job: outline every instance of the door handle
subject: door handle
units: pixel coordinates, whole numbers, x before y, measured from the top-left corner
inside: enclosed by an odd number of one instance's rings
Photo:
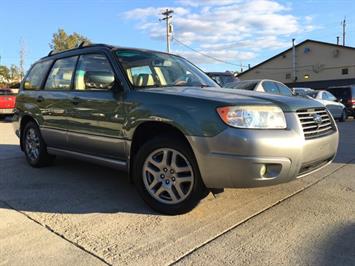
[[[75,105],[79,104],[79,103],[81,99],[79,97],[75,97],[72,99],[72,103]]]
[[[43,102],[44,101],[44,97],[42,96],[38,96],[37,98],[37,102]]]

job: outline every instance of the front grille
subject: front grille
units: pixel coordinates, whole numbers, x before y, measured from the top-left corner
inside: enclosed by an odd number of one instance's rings
[[[320,137],[326,135],[335,130],[332,120],[328,112],[325,108],[314,108],[312,109],[307,109],[297,110],[297,114],[303,129],[305,139],[315,138]],[[317,122],[317,117],[319,120],[319,116],[322,120]]]

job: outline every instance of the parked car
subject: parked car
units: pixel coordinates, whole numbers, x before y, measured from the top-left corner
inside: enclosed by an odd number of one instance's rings
[[[308,88],[294,88],[294,92],[298,95],[308,97],[310,97],[318,101],[324,105],[330,111],[334,118],[340,120],[338,121],[343,122],[346,120],[347,116],[346,108],[342,103],[338,102],[337,103],[337,99],[334,95],[327,91],[323,90],[315,90]]]
[[[228,71],[224,72],[207,72],[205,73],[222,87],[226,86],[228,84],[232,83],[236,83],[240,80],[238,78],[233,75],[233,73],[232,73]]]
[[[229,88],[247,90],[270,93],[273,94],[277,94],[287,96],[293,96],[292,90],[282,83],[277,81],[265,79],[260,79],[262,80],[244,80],[234,84],[228,84],[224,87]]]
[[[344,86],[330,87],[326,90],[332,93],[341,103],[345,105],[347,112],[347,114],[354,117],[355,119],[355,85],[347,85],[349,86]]]
[[[334,159],[338,144],[338,132],[335,122],[324,106],[315,101],[309,99],[219,88],[206,74],[182,57],[166,53],[105,45],[90,45],[46,56],[33,64],[23,81],[16,103],[15,130],[20,139],[20,145],[29,164],[34,167],[44,166],[52,162],[55,155],[63,155],[115,167],[128,172],[138,191],[147,204],[157,211],[168,214],[184,213],[191,209],[210,191],[227,188],[266,186],[290,181],[315,171],[328,164]]]
[[[14,112],[15,104],[16,100],[16,96],[12,93],[10,89],[0,89],[0,116],[8,115],[12,115]]]

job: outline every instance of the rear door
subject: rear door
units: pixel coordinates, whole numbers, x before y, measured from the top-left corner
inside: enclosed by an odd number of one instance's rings
[[[37,97],[37,101],[41,108],[41,114],[43,118],[42,134],[48,146],[59,148],[67,149],[67,134],[68,112],[71,105],[71,101],[70,92],[72,88],[75,67],[79,56],[73,56],[71,57],[61,58],[56,60],[50,70],[44,86]]]
[[[68,137],[69,149],[78,152],[115,159],[125,159],[123,132],[122,130],[124,113],[122,103],[123,91],[115,87],[115,75],[110,61],[104,53],[94,53],[81,55],[78,62],[75,75],[73,92],[71,93],[70,112],[67,126],[68,128]]]

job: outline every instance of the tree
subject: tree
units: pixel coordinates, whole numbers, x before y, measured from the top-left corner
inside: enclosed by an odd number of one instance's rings
[[[52,41],[49,45],[51,49],[57,51],[61,51],[74,48],[83,41],[84,41],[89,44],[92,42],[86,37],[75,32],[71,34],[68,35],[64,30],[65,29],[58,29],[58,31],[57,32],[53,34]]]
[[[9,69],[9,77],[13,80],[21,80],[22,74],[20,68],[15,65],[11,65]]]
[[[1,65],[0,68],[0,82],[5,83],[7,83],[9,81],[10,77],[10,71],[8,67],[3,65]]]

